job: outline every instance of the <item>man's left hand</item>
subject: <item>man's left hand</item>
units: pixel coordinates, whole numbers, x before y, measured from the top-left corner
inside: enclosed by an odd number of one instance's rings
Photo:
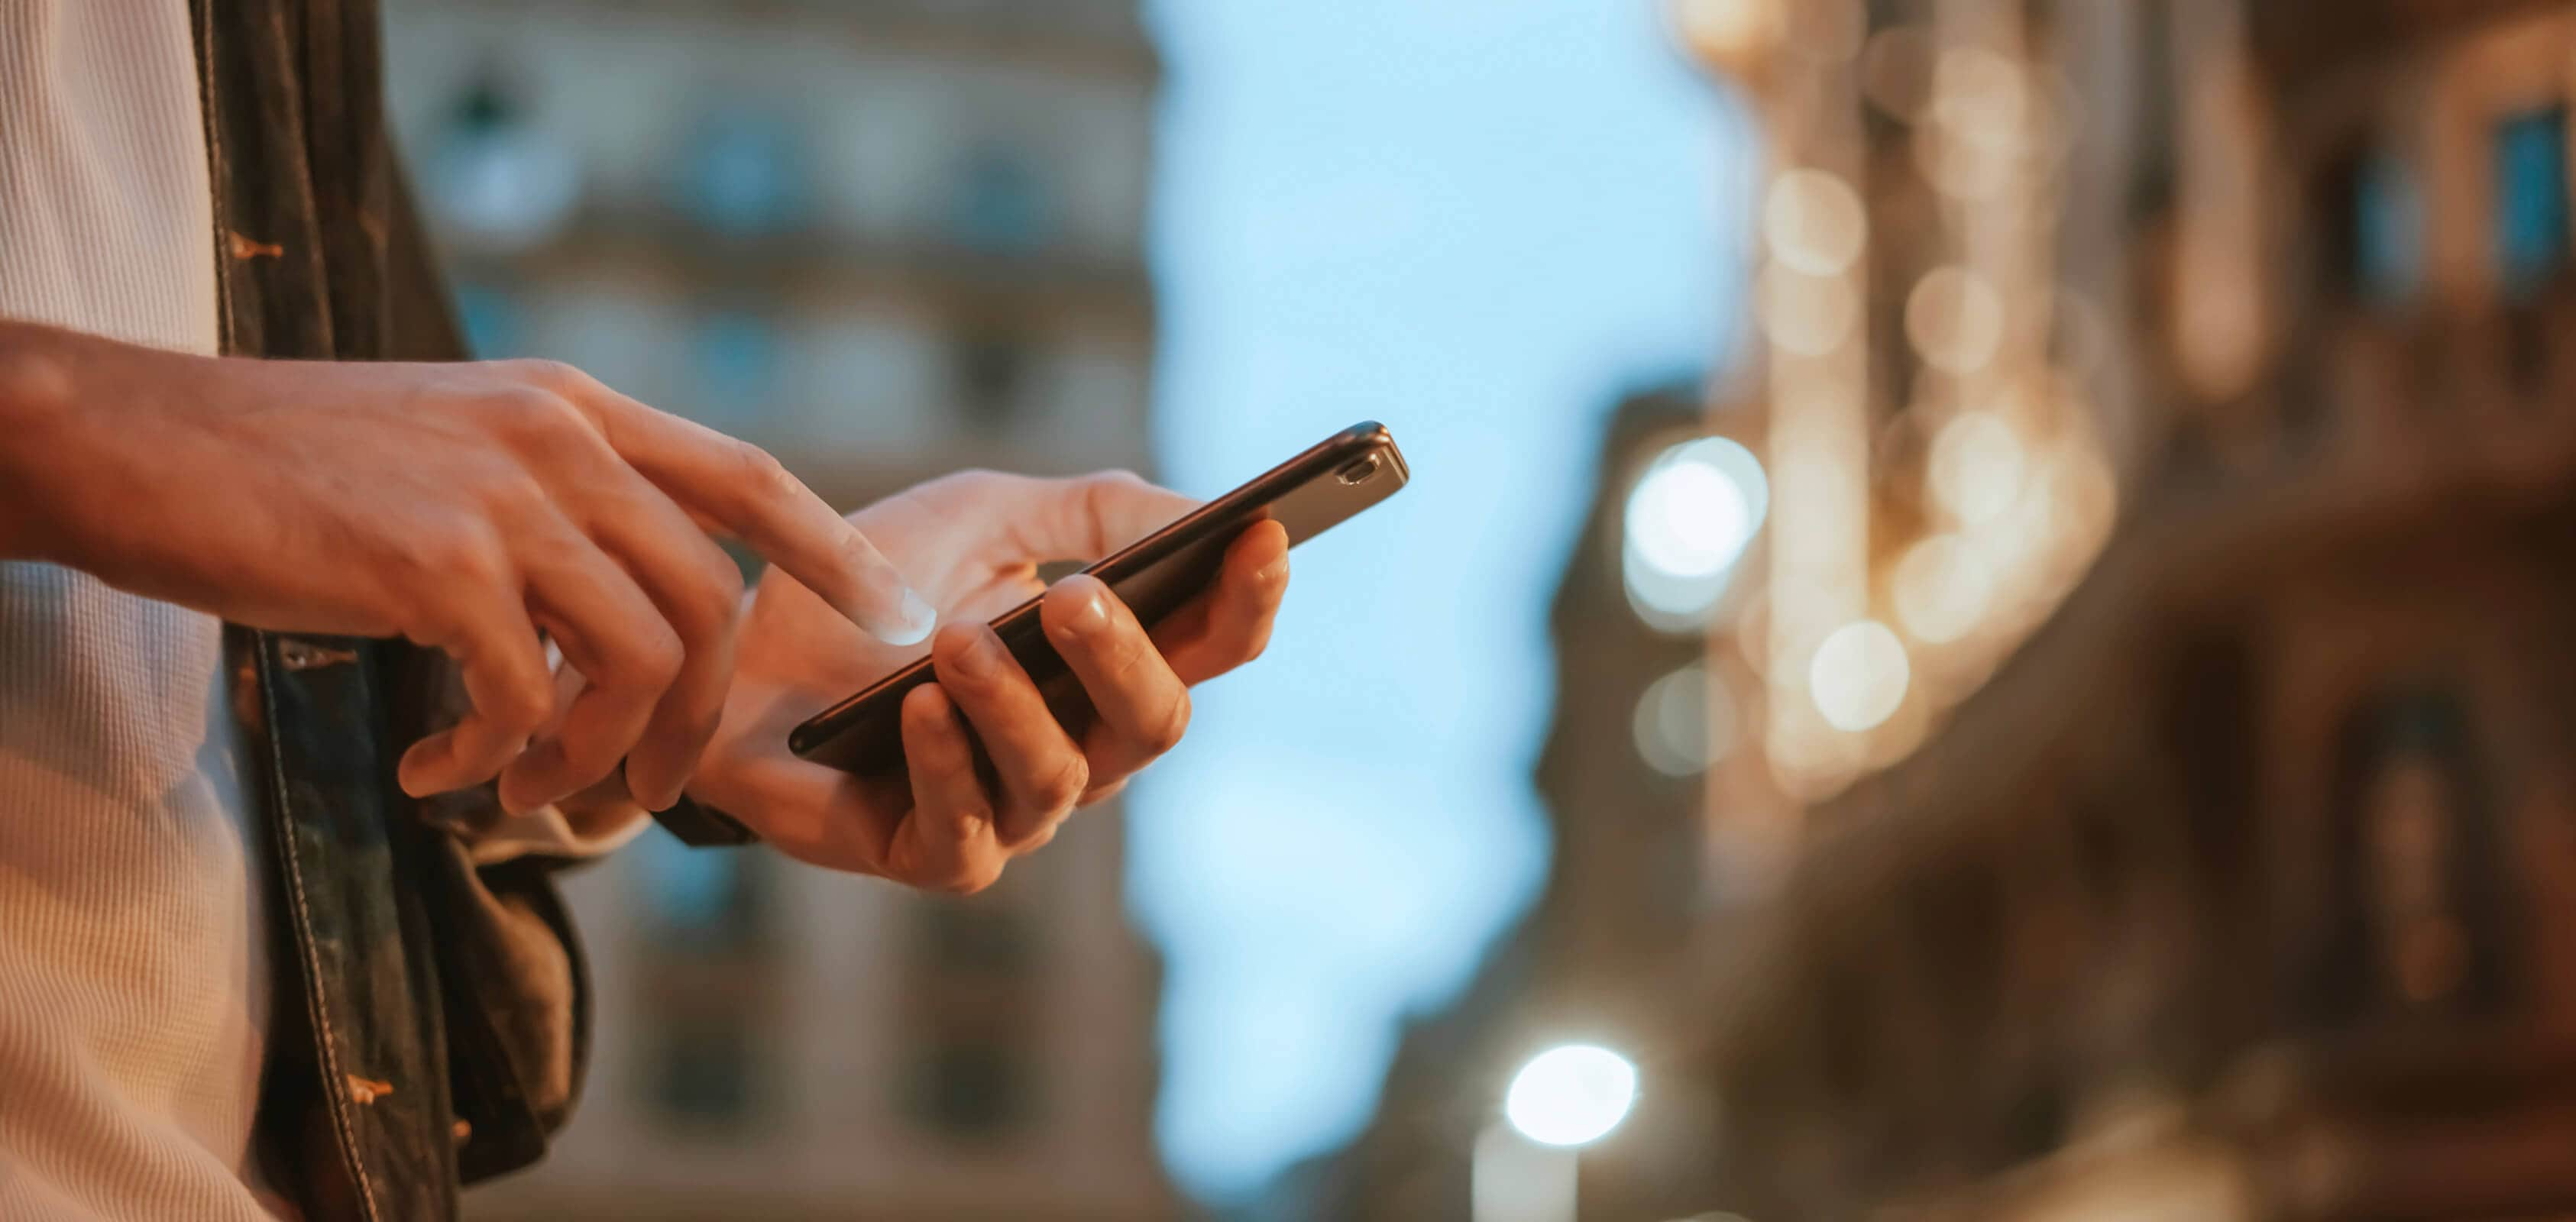
[[[1010,858],[1044,845],[1072,809],[1107,796],[1180,739],[1189,719],[1191,686],[1253,660],[1266,645],[1287,581],[1288,539],[1277,523],[1258,524],[1233,543],[1214,586],[1149,633],[1104,583],[1078,574],[1044,588],[1035,575],[1040,562],[1101,557],[1186,513],[1197,503],[1122,472],[1058,480],[969,471],[923,484],[849,517],[942,613],[931,650],[938,681],[910,692],[901,712],[907,776],[864,779],[797,758],[786,747],[792,726],[918,656],[872,639],[793,579],[773,569],[759,584],[744,626],[723,720],[686,791],[745,823],[775,847],[802,860],[940,890],[973,892],[994,882]],[[1097,714],[1077,732],[1067,731],[985,621],[1043,590],[1042,625]]]

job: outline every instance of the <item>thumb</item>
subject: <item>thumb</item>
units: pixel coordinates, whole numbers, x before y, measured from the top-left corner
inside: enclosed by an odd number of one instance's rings
[[[1097,560],[1125,547],[1197,508],[1200,501],[1150,483],[1129,471],[1111,471],[1076,477],[1030,480],[1029,495],[1018,510],[1008,515],[1007,529],[1011,543],[1032,560]]]

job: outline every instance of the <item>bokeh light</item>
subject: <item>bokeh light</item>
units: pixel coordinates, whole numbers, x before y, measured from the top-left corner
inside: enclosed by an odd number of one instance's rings
[[[1882,28],[1869,38],[1861,59],[1862,91],[1873,104],[1892,117],[1911,121],[1922,115],[1929,104],[1936,50],[1930,31],[1916,24]]]
[[[1891,629],[1875,620],[1861,620],[1838,628],[1819,645],[1810,667],[1810,689],[1816,708],[1833,728],[1854,733],[1868,730],[1886,721],[1901,706],[1911,681],[1910,661],[1902,643]]]
[[[1811,168],[1785,172],[1774,181],[1766,197],[1764,220],[1766,241],[1772,256],[1791,269],[1812,276],[1836,276],[1848,269],[1864,248],[1868,220],[1860,200],[1849,184],[1835,175]]]
[[[1798,272],[1782,263],[1765,268],[1756,287],[1758,314],[1766,335],[1784,351],[1801,356],[1820,356],[1835,351],[1851,333],[1859,312],[1858,294],[1844,276],[1817,276]]]
[[[1987,611],[1993,596],[1993,576],[1985,561],[1956,535],[1943,533],[1918,541],[1899,560],[1891,576],[1891,595],[1901,624],[1915,639],[1930,643],[1949,643],[1970,634]]]
[[[1659,773],[1680,778],[1700,773],[1730,752],[1738,725],[1731,692],[1721,680],[1713,683],[1703,665],[1693,664],[1678,669],[1651,684],[1639,698],[1631,726],[1640,758]]]
[[[1909,294],[1905,310],[1906,335],[1928,365],[1951,374],[1974,373],[1993,360],[2003,338],[2005,319],[2003,302],[1993,285],[1974,273],[1957,266],[1944,266],[1926,274]]]
[[[1698,624],[1726,592],[1737,564],[1759,531],[1769,509],[1769,486],[1760,461],[1742,445],[1727,438],[1702,438],[1672,446],[1647,466],[1630,492],[1623,518],[1622,571],[1632,606],[1652,624],[1675,630]]]
[[[2024,129],[2030,110],[2025,74],[2013,61],[1983,48],[1963,46],[1944,50],[1936,61],[1932,86],[1933,117],[1953,132],[2006,137]]]
[[[1573,1044],[1551,1048],[1529,1061],[1512,1080],[1505,1101],[1505,1116],[1525,1137],[1550,1146],[1581,1146],[1601,1139],[1627,1116],[1637,1093],[1638,1074],[1634,1065],[1619,1054],[1595,1045]]]
[[[1927,476],[1935,503],[1964,523],[1975,524],[1991,520],[2013,506],[2021,494],[2026,477],[2027,457],[2023,444],[2010,425],[1991,413],[1969,412],[1958,415],[1940,429],[1929,454]]]
[[[1731,565],[1751,538],[1751,512],[1738,482],[1705,462],[1683,461],[1660,465],[1641,481],[1631,498],[1628,521],[1632,539],[1646,561],[1662,571],[1683,576],[1705,576]]]

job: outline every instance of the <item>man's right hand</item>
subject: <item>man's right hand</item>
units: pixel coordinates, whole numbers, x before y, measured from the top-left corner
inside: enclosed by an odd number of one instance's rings
[[[632,753],[627,789],[655,810],[675,802],[724,708],[742,599],[738,571],[707,532],[735,535],[877,638],[904,645],[927,637],[934,615],[873,545],[760,449],[639,404],[560,364],[522,361],[450,364],[330,363],[201,358],[0,320],[0,557],[51,561],[86,571],[119,588],[269,630],[406,638],[447,652],[461,664],[473,713],[404,754],[399,779],[416,796],[500,778],[504,805],[529,810],[593,785]],[[543,627],[587,684],[544,742],[527,740],[551,720],[556,689],[537,633]]]

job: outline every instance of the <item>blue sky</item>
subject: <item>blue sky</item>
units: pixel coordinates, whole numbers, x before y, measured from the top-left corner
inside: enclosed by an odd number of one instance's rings
[[[1751,158],[1745,124],[1671,49],[1651,0],[1158,0],[1150,13],[1169,64],[1153,237],[1165,322],[1158,388],[1157,458],[1176,487],[1211,495],[1357,419],[1387,421],[1410,458],[1415,482],[1390,504],[1303,550],[1271,655],[1202,692],[1190,742],[1140,784],[1132,808],[1131,901],[1168,959],[1159,1140],[1183,1187],[1211,1200],[1237,1199],[1295,1160],[1340,1145],[1366,1122],[1404,1019],[1446,1003],[1544,878],[1546,831],[1528,778],[1551,696],[1544,616],[1588,484],[1599,424],[1623,388],[1705,365],[1733,324]]]

